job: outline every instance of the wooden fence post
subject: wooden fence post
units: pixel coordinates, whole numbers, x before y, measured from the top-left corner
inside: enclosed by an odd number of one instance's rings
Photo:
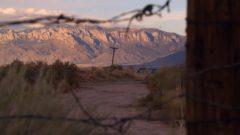
[[[187,29],[187,57],[186,90],[187,106],[186,113],[186,122],[188,135],[240,135],[240,0],[188,0]]]

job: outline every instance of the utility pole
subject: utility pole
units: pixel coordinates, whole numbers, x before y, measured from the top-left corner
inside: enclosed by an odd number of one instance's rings
[[[109,47],[113,50],[112,57],[112,67],[114,64],[115,52],[118,48],[119,47]]]
[[[240,0],[188,0],[187,35],[187,54],[186,67],[187,65],[186,74],[186,126],[188,135],[240,135],[240,14]]]

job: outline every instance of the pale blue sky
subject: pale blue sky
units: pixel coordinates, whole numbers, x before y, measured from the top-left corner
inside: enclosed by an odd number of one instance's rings
[[[32,8],[37,10],[44,9],[47,11],[59,11],[79,16],[93,17],[102,18],[106,19],[111,17],[122,12],[140,8],[149,3],[163,4],[166,0],[0,0],[0,21],[3,13],[7,13],[11,11],[13,11],[8,8],[16,9],[16,14],[20,10],[22,11],[26,9]],[[152,27],[161,29],[170,32],[174,32],[185,35],[185,26],[186,0],[172,0],[171,7],[171,11],[169,15],[167,12],[163,12],[163,17],[159,19],[158,17],[151,18],[147,19],[141,23],[137,23],[137,26],[144,27]],[[8,12],[4,11],[7,9]],[[5,14],[8,15],[13,15],[11,14]]]

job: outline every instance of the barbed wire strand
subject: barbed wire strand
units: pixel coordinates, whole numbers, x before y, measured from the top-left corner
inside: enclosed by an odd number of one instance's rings
[[[82,113],[87,116],[87,119],[81,119],[61,117],[46,116],[38,115],[16,115],[0,116],[0,120],[8,120],[31,119],[50,121],[62,121],[90,124],[95,126],[105,128],[103,129],[110,128],[116,130],[122,133],[126,132],[130,128],[132,121],[136,120],[159,121],[171,121],[174,119],[152,119],[150,113],[153,111],[147,111],[143,113],[132,116],[121,118],[112,117],[106,118],[96,118],[87,111],[82,104],[79,98],[73,90],[70,90],[71,94],[78,106]],[[131,26],[133,20],[142,21],[143,17],[147,16],[145,17],[156,15],[161,16],[161,12],[166,8],[171,9],[169,7],[171,0],[167,0],[165,4],[163,5],[150,4],[141,9],[134,10],[120,14],[108,20],[88,19],[82,19],[66,16],[64,15],[43,17],[32,19],[15,21],[7,22],[0,22],[0,27],[12,25],[28,24],[39,23],[45,25],[57,24],[68,23],[76,23],[74,24],[87,23],[97,24],[104,23],[115,23],[128,21],[128,25],[126,31],[128,32]],[[217,108],[225,109],[239,111],[240,107],[228,105],[223,104],[205,100],[196,97],[185,93],[181,93],[162,102],[162,105],[167,104],[172,101],[183,97],[196,103],[214,107]],[[195,77],[202,75],[211,71],[220,70],[224,70],[237,67],[240,67],[240,63],[231,64],[227,65],[211,67],[201,70],[189,75],[190,78]],[[173,120],[181,120],[185,118],[177,118]],[[153,8],[157,8],[159,10],[154,11]],[[132,14],[134,15],[129,18],[128,16]],[[107,121],[111,123],[103,123]]]
[[[185,118],[169,119],[153,119],[148,116],[151,116],[151,112],[147,111],[141,114],[139,114],[132,116],[121,118],[112,117],[108,118],[104,118],[98,119],[100,118],[95,118],[88,112],[85,109],[81,103],[80,99],[77,96],[75,92],[71,92],[72,96],[74,97],[75,101],[79,106],[80,110],[89,118],[87,119],[78,119],[62,117],[54,117],[34,115],[26,115],[18,116],[14,115],[10,116],[0,116],[0,120],[8,120],[29,119],[45,120],[50,121],[64,121],[80,123],[90,124],[95,126],[105,128],[103,129],[110,128],[116,130],[122,133],[127,131],[130,128],[132,121],[136,120],[155,121],[166,121],[181,120]],[[184,93],[180,94],[172,97],[164,101],[163,100],[161,105],[164,105],[169,103],[176,99],[185,97],[185,98],[190,100],[194,102],[195,103],[202,104],[213,107],[223,109],[234,110],[239,111],[240,107],[233,106],[229,105],[223,105],[223,104],[210,101],[208,101],[205,99],[201,99],[191,95]],[[228,66],[221,66],[212,68],[208,68],[197,72],[202,74],[208,72],[212,70],[225,69],[231,68],[237,66],[239,66],[237,62],[236,64],[226,65]],[[103,123],[103,121],[112,121],[112,123]],[[196,74],[194,75],[198,75],[200,74]]]
[[[126,117],[120,118],[113,117],[105,118],[94,118],[90,113],[85,110],[82,104],[78,98],[74,98],[81,110],[88,118],[86,119],[82,119],[63,117],[56,117],[52,116],[36,115],[31,114],[25,115],[14,115],[0,116],[0,122],[4,122],[4,120],[35,120],[50,121],[68,122],[77,123],[81,123],[90,125],[94,125],[94,126],[103,128],[104,129],[109,128],[117,131],[121,133],[124,133],[128,131],[128,130],[131,126],[132,122],[136,120],[149,121],[161,121],[166,122],[180,120],[185,119],[183,118],[168,119],[166,118],[153,118],[149,117],[148,111],[144,112],[144,113]],[[169,99],[164,102],[164,104],[165,104],[179,97],[182,97],[182,93],[181,95],[176,96]],[[72,93],[74,97],[77,97],[76,94],[77,93]],[[111,122],[109,123],[103,123],[105,122]]]
[[[121,133],[123,133],[127,131],[130,127],[132,122],[136,120],[151,121],[173,121],[182,120],[185,118],[184,117],[172,119],[162,118],[154,118],[148,117],[152,115],[148,111],[144,112],[144,113],[126,117],[121,118],[111,117],[98,119],[100,118],[94,118],[90,113],[86,111],[78,98],[74,98],[76,99],[75,100],[81,107],[80,106],[81,111],[88,115],[87,117],[89,118],[85,119],[81,119],[62,117],[45,116],[39,115],[16,115],[0,116],[0,120],[22,120],[20,119],[28,120],[32,119],[48,121],[57,121],[66,122],[81,123],[88,124],[103,128],[105,129],[108,128],[116,130]],[[214,102],[203,100],[200,99],[193,96],[191,96],[185,93],[180,94],[172,97],[163,101],[161,105],[164,105],[169,103],[173,101],[174,100],[185,97],[191,100],[196,103],[201,104],[207,105],[218,108],[225,109],[235,110],[239,111],[240,109],[239,107],[236,107],[227,105],[219,104]],[[104,121],[108,121],[106,122],[113,121],[110,123],[104,123]],[[76,97],[76,93],[73,93],[73,96]]]
[[[28,24],[34,24],[36,23],[48,26],[49,25],[56,24],[75,23],[73,24],[89,23],[93,24],[108,23],[117,23],[122,22],[129,21],[126,31],[127,32],[129,31],[131,24],[133,20],[142,21],[143,17],[146,16],[160,15],[162,11],[166,8],[168,8],[169,10],[170,0],[166,0],[166,3],[163,5],[150,4],[145,6],[144,8],[140,10],[141,9],[134,10],[120,14],[107,20],[92,19],[76,18],[68,16],[62,14],[58,16],[56,16],[38,17],[40,18],[22,20],[5,22],[0,22],[0,27],[7,26],[15,25]],[[105,128],[103,129],[109,128],[113,128],[111,129],[117,130],[122,133],[126,132],[130,127],[133,120],[150,120],[150,118],[149,117],[145,117],[145,114],[139,114],[134,116],[121,118],[114,118],[116,117],[102,119],[96,118],[87,111],[86,110],[82,104],[79,98],[73,90],[70,90],[70,92],[82,113],[86,116],[87,116],[87,119],[77,119],[62,117],[58,117],[35,115],[24,115],[16,116],[18,115],[4,116],[0,116],[0,120],[27,119],[45,120],[48,121],[64,121],[82,123],[96,125],[94,126]],[[105,121],[112,121],[112,123],[103,123],[103,119]],[[133,14],[132,18],[128,16]],[[153,8],[157,8],[156,12]]]
[[[167,8],[169,12],[170,8],[170,4],[171,0],[166,0],[166,1],[163,5],[151,4],[146,5],[143,9],[138,9],[127,12],[122,13],[118,15],[106,20],[94,19],[77,18],[69,16],[63,15],[65,14],[61,14],[58,16],[49,16],[32,19],[30,19],[14,21],[0,22],[0,27],[7,26],[15,25],[28,24],[34,24],[36,23],[41,24],[46,26],[54,24],[59,24],[70,23],[79,24],[86,23],[95,24],[112,23],[129,22],[127,28],[126,27],[126,32],[128,32],[132,23],[133,20],[142,21],[143,17],[147,17],[156,15],[161,16],[163,10]],[[132,15],[131,17],[127,17],[130,15]]]
[[[222,70],[226,70],[228,69],[240,67],[240,63],[232,63],[234,64],[229,64],[217,66],[213,66],[199,70],[200,71],[195,71],[195,73],[192,73],[188,74],[187,78],[185,79],[192,79],[200,76],[212,71]]]

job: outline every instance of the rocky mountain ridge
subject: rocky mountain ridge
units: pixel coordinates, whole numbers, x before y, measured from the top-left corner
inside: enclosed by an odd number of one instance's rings
[[[64,61],[69,61],[82,66],[100,66],[109,65],[112,53],[109,47],[111,46],[115,46],[119,48],[116,54],[116,64],[138,64],[147,62],[163,56],[177,52],[184,49],[185,37],[174,33],[170,33],[155,29],[131,29],[127,34],[125,28],[105,28],[97,26],[73,26],[67,25],[61,26],[54,26],[42,28],[29,29],[18,31],[3,29],[0,30],[0,65],[9,63],[16,59],[19,59],[25,62],[30,61],[44,61],[50,63],[58,59]]]

